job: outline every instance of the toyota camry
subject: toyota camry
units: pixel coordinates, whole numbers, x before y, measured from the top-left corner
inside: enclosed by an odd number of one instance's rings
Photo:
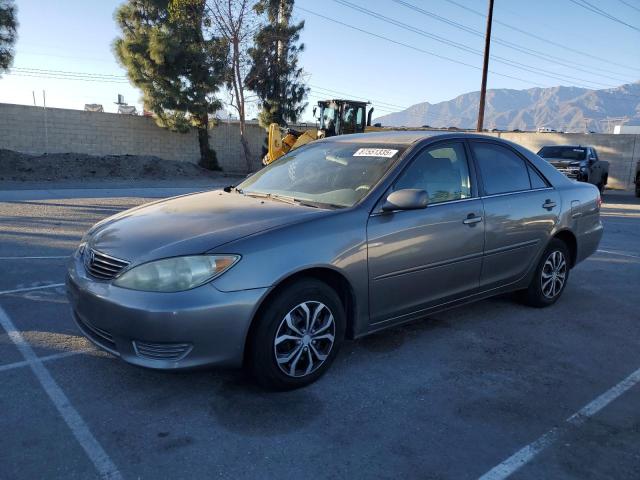
[[[234,187],[186,195],[141,206],[103,220],[88,231],[69,263],[67,284],[76,325],[93,343],[132,364],[159,369],[181,369],[209,366],[245,366],[263,386],[281,390],[311,384],[328,370],[345,338],[352,339],[418,319],[436,311],[514,290],[532,307],[549,307],[561,297],[573,268],[596,250],[602,235],[599,190],[591,184],[573,182],[535,154],[515,144],[487,136],[456,133],[394,131],[340,136],[313,142],[282,157]]]

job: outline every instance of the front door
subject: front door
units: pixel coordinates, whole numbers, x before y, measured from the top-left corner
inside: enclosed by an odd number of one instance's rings
[[[478,288],[482,259],[484,232],[482,201],[475,195],[463,142],[447,142],[430,146],[419,152],[397,180],[389,192],[407,188],[417,188],[427,190],[430,204],[425,209],[389,212],[373,211],[367,226],[371,324],[381,324],[408,317],[434,305],[471,293]]]

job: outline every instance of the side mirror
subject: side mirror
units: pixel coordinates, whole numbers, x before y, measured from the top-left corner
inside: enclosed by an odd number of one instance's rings
[[[421,189],[401,189],[403,190],[394,191],[387,197],[382,206],[382,211],[407,210],[424,209],[428,204],[428,195],[426,191]]]
[[[313,109],[313,117],[316,118],[317,107],[314,106]]]

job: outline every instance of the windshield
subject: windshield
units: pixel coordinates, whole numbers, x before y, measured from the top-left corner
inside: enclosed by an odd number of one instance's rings
[[[320,117],[320,129],[325,130],[331,130],[335,128],[336,118],[336,109],[332,106],[325,106],[321,108]]]
[[[319,142],[296,150],[272,163],[243,182],[237,188],[244,194],[270,195],[287,197],[297,200],[341,207],[349,207],[354,205],[370,191],[404,151],[406,145],[364,145],[360,143],[349,143]]]
[[[586,157],[586,148],[567,147],[551,146],[546,146],[541,149],[538,153],[539,156],[543,158],[551,158],[571,160],[584,160]]]

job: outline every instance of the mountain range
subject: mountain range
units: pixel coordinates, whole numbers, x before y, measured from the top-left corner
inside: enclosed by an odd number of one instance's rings
[[[484,125],[485,129],[518,130],[535,130],[542,127],[569,132],[610,132],[614,124],[620,124],[622,118],[627,125],[640,125],[640,81],[609,89],[595,90],[576,87],[561,86],[546,88],[533,88],[524,90],[504,89],[487,89]],[[476,128],[479,99],[479,91],[461,95],[451,100],[433,104],[426,102],[415,104],[404,110],[376,118],[375,122],[387,126],[421,127],[419,126],[472,128]]]

